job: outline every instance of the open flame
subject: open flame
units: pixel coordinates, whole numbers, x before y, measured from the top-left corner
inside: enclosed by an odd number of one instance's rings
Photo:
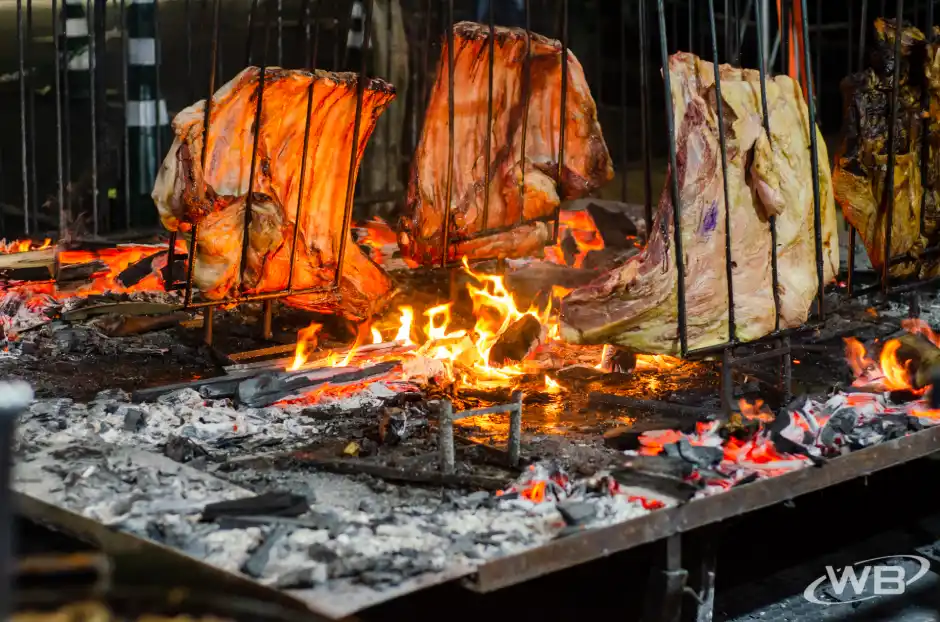
[[[877,384],[887,391],[909,391],[916,395],[923,395],[927,388],[915,388],[910,367],[910,361],[899,360],[898,352],[902,345],[900,340],[892,339],[884,342],[876,361],[869,353],[864,344],[851,337],[845,339],[846,349],[846,359],[856,378],[852,386],[861,387]],[[910,333],[923,337],[940,348],[940,336],[922,319],[904,319],[901,326]]]
[[[7,254],[20,253],[30,251],[44,250],[52,246],[52,242],[50,238],[46,238],[40,243],[30,240],[15,240],[8,242],[4,239],[0,239],[0,254]]]
[[[298,332],[297,344],[293,361],[289,368],[289,371],[295,371],[299,369],[308,361],[311,352],[315,349],[318,342],[317,336],[322,328],[322,324],[313,323]]]
[[[561,243],[569,234],[575,242],[577,248],[572,265],[575,268],[581,268],[588,253],[592,250],[602,250],[604,246],[603,239],[590,214],[586,211],[561,210],[559,217],[560,223],[558,239],[560,243],[545,249],[544,254],[546,260],[562,265],[567,265]]]

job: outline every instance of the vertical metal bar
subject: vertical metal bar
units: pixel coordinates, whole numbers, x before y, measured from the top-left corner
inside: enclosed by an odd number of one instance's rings
[[[848,271],[847,278],[847,295],[851,297],[854,294],[857,240],[857,232],[854,226],[849,225]],[[865,63],[865,55],[868,13],[868,0],[861,0],[860,20],[859,31],[859,42],[857,66],[857,71],[863,71]]]
[[[897,136],[896,128],[898,116],[899,100],[899,88],[901,57],[901,45],[903,22],[903,14],[904,0],[897,0],[893,77],[888,130],[888,152],[886,180],[881,200],[883,210],[885,214],[884,258],[882,268],[882,293],[886,296],[890,287],[891,246],[894,215],[895,195],[894,189],[895,179],[896,144]]]
[[[689,2],[688,19],[687,30],[688,28],[688,36],[687,51],[691,53],[693,50],[693,39],[695,11],[695,2]],[[625,8],[621,10],[625,13]]]
[[[685,356],[688,351],[687,318],[686,313],[684,259],[682,244],[681,217],[681,200],[678,182],[678,170],[676,148],[676,132],[671,87],[671,81],[664,9],[664,0],[657,0],[660,42],[660,52],[663,72],[670,170],[670,190],[673,209],[673,228],[675,263],[677,274],[677,316],[681,356]]]
[[[72,198],[71,179],[72,165],[71,142],[71,100],[68,73],[68,46],[64,51],[65,61],[61,67],[62,74],[63,112],[63,121],[64,141],[63,145],[64,157],[65,219],[62,219],[60,227],[66,227],[71,216]],[[54,20],[60,19],[60,35],[67,32],[66,0],[63,0],[61,16],[54,15]]]
[[[272,327],[273,323],[273,299],[266,299],[263,304],[262,335],[264,339],[270,340],[273,336],[273,331]]]
[[[928,116],[922,119],[921,142],[921,183],[925,186],[929,168],[928,164],[929,152],[929,142],[928,138],[929,120]],[[934,22],[934,0],[928,0],[926,8],[926,23],[925,32],[928,43],[934,43],[934,38],[933,24]],[[921,236],[925,236],[926,214],[926,203],[927,193],[925,190],[922,194],[919,230]],[[922,110],[929,110],[929,91],[925,88],[922,93]]]
[[[523,63],[522,90],[523,110],[521,140],[521,149],[520,160],[521,164],[520,187],[520,208],[519,223],[524,220],[526,196],[525,179],[527,132],[531,91],[531,0],[524,0],[524,15],[526,38],[526,55]]]
[[[283,66],[283,0],[277,0],[277,16],[276,20],[277,30],[277,66],[279,67]]]
[[[488,25],[489,29],[488,44],[488,76],[486,132],[485,143],[485,175],[483,215],[481,231],[487,231],[489,223],[488,218],[489,212],[491,177],[491,165],[493,118],[493,102],[495,51],[495,39],[494,2],[490,0],[488,4]]]
[[[91,0],[86,0],[86,13],[87,27],[89,31],[89,76],[90,128],[92,191],[92,232],[96,238],[99,233],[99,222],[100,224],[98,185],[98,135],[96,75],[97,71],[96,40],[96,30],[94,24],[94,15],[96,8]]]
[[[758,53],[758,64],[763,123],[768,142],[772,141],[766,85],[766,58],[764,54],[766,47],[769,31],[765,31],[764,27],[768,25],[768,16],[763,12],[767,7],[765,2],[759,1],[755,3],[757,28],[756,28],[758,43],[757,47]],[[769,219],[769,225],[771,236],[771,247],[772,251],[771,258],[772,281],[775,315],[774,332],[780,329],[780,307],[776,217],[772,215]]]
[[[392,124],[390,118],[386,118],[385,129],[386,157],[386,170],[389,167],[389,155],[391,155],[391,171],[385,170],[385,192],[391,192],[392,185],[391,181],[393,176],[397,177],[399,173],[400,153],[398,150],[393,151],[389,148],[392,144]],[[386,39],[388,48],[386,58],[385,74],[390,80],[392,75],[392,54],[393,32],[393,6],[396,4],[388,1],[386,25]],[[368,50],[368,46],[366,41],[366,50]]]
[[[792,2],[797,0],[781,0],[781,23],[782,27],[781,44],[781,61],[780,74],[788,74],[791,47],[790,36],[792,32],[791,15]]]
[[[621,157],[622,161],[621,176],[621,201],[626,203],[628,198],[628,180],[629,152],[628,147],[630,143],[629,134],[629,117],[627,97],[627,35],[626,31],[628,20],[627,9],[628,5],[627,0],[620,0],[620,54],[619,59],[621,127],[622,137],[621,147],[622,151]],[[689,14],[689,22],[690,34],[689,38],[691,50],[691,23],[694,3],[690,3]]]
[[[154,66],[155,116],[155,148],[156,152],[154,162],[158,163],[162,162],[162,132],[163,122],[161,116],[162,108],[165,104],[163,99],[161,85],[161,51],[162,49],[161,40],[159,10],[159,0],[153,0],[154,44],[155,51]]]
[[[257,154],[262,125],[264,89],[267,67],[268,38],[270,23],[270,4],[271,0],[267,0],[266,5],[264,24],[264,36],[257,90],[257,100],[254,118],[253,129],[252,152],[250,162],[247,197],[246,198],[240,266],[239,270],[241,287],[244,287],[244,278],[247,267],[248,255],[250,244],[250,229],[252,218],[254,179],[257,163]]]
[[[367,83],[368,56],[364,50],[361,59],[361,68],[357,84],[357,94],[355,118],[352,136],[349,170],[348,171],[344,210],[343,227],[339,233],[340,237],[339,251],[334,279],[334,286],[339,288],[345,257],[353,209],[359,139],[361,128],[363,101]],[[363,33],[364,48],[370,39],[372,23],[373,0],[364,0],[365,7]],[[451,84],[453,84],[452,71],[451,73]]]
[[[254,23],[253,25],[256,10],[258,4],[258,0],[251,0],[247,23],[246,49],[245,54],[245,66],[252,66],[252,49],[253,45]]]
[[[448,81],[448,153],[445,197],[446,201],[443,223],[441,267],[446,266],[449,256],[451,211],[452,211],[455,148],[455,133],[454,125],[455,114],[454,71],[455,67],[454,56],[454,42],[453,24],[454,26],[453,0],[448,0],[446,41],[447,53]]]
[[[716,106],[725,211],[725,273],[727,281],[728,307],[728,342],[733,342],[736,337],[734,298],[731,232],[731,201],[729,195],[727,145],[724,121],[724,115],[719,64],[717,36],[715,21],[714,0],[708,0],[713,69],[715,77]],[[726,349],[727,363],[722,365],[722,376],[730,378],[730,350]]]
[[[815,255],[818,286],[818,320],[825,320],[825,289],[822,236],[820,185],[818,168],[819,164],[816,125],[816,110],[810,50],[807,8],[807,0],[801,0],[801,15],[803,38],[803,58],[807,89],[807,99],[809,118],[809,128],[812,174],[812,185],[814,204]]]
[[[302,0],[299,21],[302,26],[303,40],[303,47],[302,66],[307,66],[311,55],[311,51],[310,47],[311,41],[311,29],[310,18],[311,20],[310,4],[312,0]]]
[[[204,185],[208,185],[205,166],[208,152],[208,147],[211,119],[212,99],[214,95],[218,62],[221,10],[221,0],[214,0],[213,11],[213,24],[211,44],[211,57],[209,71],[208,93],[204,109],[203,126],[202,149],[200,156],[200,165],[202,169]],[[191,229],[188,257],[186,283],[184,302],[185,306],[189,306],[192,302],[193,294],[193,280],[194,262],[198,236],[198,225],[194,223]],[[213,308],[207,307],[207,315],[211,315]],[[211,327],[209,333],[211,337]]]
[[[64,239],[67,223],[67,214],[64,195],[65,182],[64,171],[63,135],[62,76],[60,45],[60,38],[61,33],[58,12],[57,0],[52,0],[51,8],[52,14],[54,57],[54,82],[56,117],[56,148],[57,170],[57,198],[59,214],[59,243]],[[61,245],[57,243],[56,250],[57,257]]]
[[[30,188],[32,223],[32,230],[37,231],[39,227],[38,220],[39,205],[37,187],[36,144],[36,128],[35,95],[33,90],[32,71],[26,78],[27,103],[29,119],[29,130]],[[33,0],[27,0],[26,21],[26,37],[27,67],[34,57],[33,36]]]
[[[814,89],[816,93],[816,102],[817,116],[821,116],[821,107],[822,99],[821,95],[822,83],[822,65],[821,60],[823,47],[822,44],[823,40],[822,35],[822,0],[816,0],[816,45],[815,74],[813,78],[815,82]],[[809,31],[807,31],[804,36],[809,36]],[[807,59],[806,63],[810,63],[810,59]]]
[[[122,131],[122,140],[123,144],[122,163],[123,194],[125,226],[130,229],[131,223],[131,193],[130,170],[130,138],[128,117],[129,113],[129,78],[128,74],[129,58],[129,42],[126,5],[126,0],[119,0],[119,16],[121,27],[121,43],[122,47],[121,62],[122,97],[124,120]]]
[[[440,471],[445,474],[452,474],[455,470],[455,454],[454,439],[453,416],[453,407],[450,399],[443,399],[441,405],[438,422],[439,432]]]
[[[20,141],[22,184],[22,201],[24,220],[24,231],[27,237],[30,233],[29,174],[27,139],[27,120],[26,97],[25,64],[25,43],[22,0],[17,0],[16,7],[16,24],[18,55],[18,67],[20,111]]]
[[[731,20],[730,16],[731,10],[731,0],[724,0],[723,19],[723,26],[724,32],[723,39],[725,50],[725,59],[727,63],[732,57],[732,51]]]
[[[510,419],[508,445],[508,456],[510,466],[514,467],[518,466],[521,452],[521,428],[523,404],[524,395],[522,391],[514,391],[511,396],[514,405],[509,414]]]
[[[320,21],[322,0],[314,0],[315,4],[313,15],[314,24],[313,31],[313,36],[310,55],[309,68],[312,70],[316,69],[318,58],[318,43],[320,28]]]
[[[192,46],[192,23],[191,0],[185,0],[184,6],[185,16],[185,43],[187,59],[187,78],[189,97],[189,101],[195,101],[195,83],[193,79]]]
[[[299,235],[299,224],[302,208],[306,174],[307,153],[308,149],[311,125],[311,116],[313,109],[313,100],[316,81],[316,76],[312,75],[307,91],[306,111],[302,154],[298,190],[298,199],[295,214],[289,265],[289,275],[287,287],[288,292],[293,292],[294,270],[297,244]]]
[[[652,194],[652,151],[649,137],[650,111],[649,46],[647,0],[639,0],[639,31],[640,89],[641,145],[643,161],[644,207],[644,216],[646,220],[646,234],[647,240],[651,237],[653,223]],[[670,94],[668,89],[665,96],[669,99]],[[671,100],[669,105],[671,111]]]
[[[213,340],[214,326],[214,306],[206,306],[203,312],[203,339],[204,343],[211,345]]]
[[[565,150],[568,84],[568,38],[569,4],[568,0],[562,0],[561,39],[561,82],[560,105],[559,136],[557,172],[556,184],[559,203],[556,207],[554,216],[555,222],[553,240],[557,244],[559,240],[561,203],[564,199],[564,190],[563,177],[565,169]]]

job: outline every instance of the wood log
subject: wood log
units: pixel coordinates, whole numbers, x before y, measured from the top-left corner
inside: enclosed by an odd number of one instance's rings
[[[513,294],[518,306],[525,308],[531,305],[540,294],[551,294],[554,286],[572,289],[586,285],[598,277],[598,273],[591,270],[578,269],[543,261],[532,261],[506,275],[506,285]]]
[[[107,272],[110,268],[107,264],[99,260],[93,260],[93,261],[77,264],[60,265],[57,280],[58,283],[69,283],[89,280],[94,276],[98,274]]]
[[[297,396],[319,387],[328,385],[335,386],[377,380],[393,371],[400,365],[400,361],[387,361],[363,368],[338,367],[277,374],[264,374],[249,378],[239,383],[236,395],[239,403],[252,408],[266,407],[290,397]]]
[[[184,312],[177,312],[172,314],[131,316],[123,315],[105,315],[95,322],[95,326],[111,337],[121,337],[146,333],[172,327],[189,318],[189,314]]]
[[[35,281],[49,280],[54,278],[55,262],[55,247],[46,249],[14,253],[0,254],[0,279],[6,280]]]
[[[511,324],[495,343],[489,353],[489,363],[497,365],[522,361],[531,350],[538,345],[541,332],[541,324],[538,319],[531,315],[526,314]]]
[[[914,334],[906,334],[898,339],[900,346],[895,355],[901,364],[906,365],[914,388],[919,389],[930,386],[935,375],[940,373],[940,348],[922,336]]]

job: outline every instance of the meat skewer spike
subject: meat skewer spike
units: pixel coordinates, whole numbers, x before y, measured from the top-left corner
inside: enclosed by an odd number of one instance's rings
[[[677,273],[677,312],[680,356],[686,356],[688,349],[687,322],[685,292],[684,256],[682,250],[681,215],[681,199],[679,191],[675,119],[674,117],[668,48],[663,0],[657,0],[660,38],[660,48],[663,71],[670,164],[671,169],[670,180],[670,189],[673,208],[674,254],[674,262]],[[668,240],[663,240],[667,243],[663,257],[664,264],[668,264],[669,258]]]
[[[820,321],[825,320],[825,286],[826,282],[824,273],[823,240],[819,170],[819,156],[816,131],[816,110],[812,68],[811,64],[807,5],[806,0],[801,0],[801,16],[803,55],[806,89],[808,113],[809,114],[811,166],[813,198],[813,217],[815,244],[816,271],[818,288],[817,297],[818,302],[817,315]],[[899,0],[902,7],[904,0]],[[889,168],[889,175],[893,174]]]
[[[495,48],[494,2],[491,0],[488,4],[488,24],[489,28],[488,43],[489,48],[488,71],[487,112],[485,147],[485,187],[482,228],[485,232],[489,227],[489,220],[490,190],[492,170],[491,162],[493,123],[493,112]]]
[[[888,131],[888,159],[885,185],[882,194],[882,204],[886,219],[884,243],[884,257],[882,275],[882,294],[887,296],[890,285],[890,272],[892,256],[892,231],[894,219],[895,195],[895,164],[897,152],[896,139],[896,129],[899,105],[901,52],[901,44],[903,29],[903,0],[898,0],[895,25],[894,58],[893,72]]]
[[[754,3],[756,24],[758,64],[760,87],[761,109],[764,130],[768,138],[768,142],[772,148],[772,133],[770,127],[770,121],[768,104],[764,50],[764,39],[765,33],[763,28],[765,16],[762,9],[763,3],[759,1]],[[778,241],[776,215],[771,215],[768,220],[771,237],[771,259],[772,283],[774,303],[774,332],[780,331],[780,305],[778,259]]]
[[[443,221],[441,267],[445,267],[449,258],[450,229],[453,194],[455,148],[455,84],[454,71],[455,67],[454,34],[454,19],[453,0],[448,0],[447,26],[447,56],[448,78],[447,104],[448,122],[448,149],[445,198],[445,209]],[[482,225],[485,230],[486,223]]]
[[[253,23],[256,10],[258,4],[258,0],[251,0],[247,21],[246,51],[245,54],[245,66],[252,66],[252,58],[253,36],[254,32]]]
[[[340,232],[340,243],[333,287],[338,288],[341,280],[348,240],[348,233],[351,223],[353,207],[358,155],[358,146],[361,127],[363,100],[365,91],[368,55],[363,52],[361,68],[357,85],[355,117],[349,168],[348,172],[343,221],[343,226]],[[363,40],[366,44],[370,41],[373,4],[375,0],[365,0]]]
[[[725,132],[725,117],[722,99],[717,37],[715,22],[714,0],[709,0],[709,15],[714,73],[716,77],[715,82],[717,119],[725,211],[725,269],[727,281],[728,299],[728,337],[729,341],[733,340],[735,335],[734,296],[732,258],[731,239],[731,222],[730,187],[728,181],[728,167],[727,144]],[[679,265],[680,273],[684,269]],[[771,252],[775,254],[775,247]]]
[[[559,132],[559,145],[558,170],[556,180],[559,198],[563,197],[563,182],[565,155],[566,120],[568,85],[568,25],[569,13],[568,0],[562,0],[561,39],[561,82]],[[559,240],[560,228],[561,223],[560,219],[561,203],[559,202],[555,209],[553,243],[557,244]]]
[[[526,155],[526,145],[531,93],[531,13],[530,0],[524,0],[526,45],[525,58],[523,65],[522,90],[523,110],[521,138],[520,160],[524,163]],[[525,166],[522,166],[520,172],[520,206],[518,224],[523,224],[526,211]]]
[[[640,0],[639,6],[640,86],[640,114],[641,148],[643,153],[644,189],[644,215],[646,222],[646,239],[650,239],[653,216],[652,200],[653,201],[651,161],[652,157],[651,147],[647,131],[649,124],[649,61],[648,57],[647,8],[647,0]]]

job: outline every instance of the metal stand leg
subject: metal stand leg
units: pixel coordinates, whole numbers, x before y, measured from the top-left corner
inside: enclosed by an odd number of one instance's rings
[[[920,317],[921,313],[920,294],[915,291],[910,295],[909,302],[909,317],[915,319]]]
[[[203,340],[205,344],[212,345],[213,337],[214,309],[213,305],[204,308],[203,319],[204,317],[203,326]]]
[[[732,362],[733,355],[731,347],[727,347],[722,352],[721,375],[721,397],[722,409],[726,415],[730,415],[734,399],[734,392]]]
[[[664,565],[660,564],[651,571],[650,584],[648,589],[643,618],[644,622],[680,622],[683,596],[685,591],[688,574],[682,567],[682,559],[681,535],[677,534],[669,537],[664,543],[665,551]]]
[[[272,339],[273,335],[272,325],[273,317],[273,300],[266,300],[263,304],[263,322],[262,331],[263,339],[268,340]]]
[[[696,603],[694,612],[690,609],[684,613],[683,619],[689,622],[712,622],[714,611],[716,563],[717,551],[715,544],[718,534],[714,530],[710,529],[701,537],[697,539],[695,562],[691,576],[691,587],[686,588],[687,592]]]

